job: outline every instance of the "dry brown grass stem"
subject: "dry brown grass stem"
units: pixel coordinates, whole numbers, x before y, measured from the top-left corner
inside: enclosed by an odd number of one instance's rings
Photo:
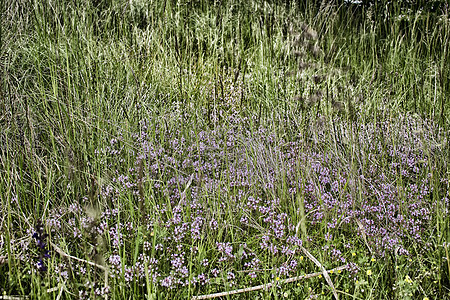
[[[362,223],[357,219],[355,219],[356,222],[359,228],[365,244],[373,257],[374,253],[370,246],[369,245],[364,227]]]
[[[307,249],[302,246],[301,248],[302,250],[308,258],[314,262],[322,271],[324,277],[328,284],[332,290],[334,296],[336,300],[339,300],[339,298],[336,290],[333,283],[332,282],[327,270],[323,266]]]
[[[58,253],[62,256],[79,261],[91,265],[100,269],[104,271],[105,281],[105,286],[108,286],[109,271],[107,267],[103,266],[93,262],[86,260],[70,255],[66,253],[60,248],[56,245],[54,243],[50,242],[51,245],[55,250]],[[107,294],[105,299],[108,300],[108,296]]]
[[[285,279],[261,285],[240,289],[230,291],[204,295],[196,296],[192,297],[191,300],[209,299],[228,296],[248,292],[255,291],[265,289],[269,289],[273,286],[277,284],[283,284],[290,283],[298,281],[305,279],[316,277],[320,275],[325,275],[324,271],[321,272],[313,273]],[[336,268],[327,271],[324,269],[326,273],[331,272],[335,272],[346,269],[348,265],[343,265]],[[337,295],[336,291],[333,285],[333,292],[337,300]]]
[[[54,243],[50,242],[51,246],[55,249],[56,252],[62,256],[79,261],[96,267],[106,272],[108,272],[108,270],[107,268],[103,266],[90,261],[86,260],[70,255],[66,253],[60,248],[56,245]]]

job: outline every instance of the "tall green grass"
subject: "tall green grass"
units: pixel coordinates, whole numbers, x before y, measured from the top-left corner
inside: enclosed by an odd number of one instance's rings
[[[133,142],[135,133],[147,130],[163,147],[170,142],[164,139],[164,132],[180,131],[180,135],[200,140],[190,132],[221,128],[235,112],[248,121],[242,125],[242,131],[256,132],[260,126],[266,126],[278,138],[294,138],[300,132],[312,141],[318,138],[321,125],[326,126],[326,150],[352,156],[350,170],[356,173],[359,168],[369,168],[355,159],[364,156],[355,136],[345,137],[334,118],[353,124],[359,122],[369,124],[414,114],[419,118],[432,120],[445,135],[449,132],[450,118],[449,53],[450,23],[448,6],[434,11],[410,11],[393,2],[387,6],[353,6],[324,1],[315,5],[292,1],[140,1],[99,0],[91,1],[15,1],[1,1],[0,54],[0,196],[0,291],[6,295],[20,295],[35,298],[60,298],[47,290],[57,286],[67,298],[77,298],[60,285],[50,271],[43,278],[29,267],[23,268],[19,257],[29,250],[10,246],[30,238],[35,221],[48,218],[50,210],[83,200],[87,206],[102,209],[111,204],[99,197],[103,187],[114,175],[108,171],[119,170],[124,173],[135,166],[135,153],[140,151]],[[410,283],[402,279],[413,267],[433,268],[417,275],[431,278],[415,289],[414,294],[448,297],[450,268],[448,264],[449,220],[442,199],[445,185],[441,179],[449,180],[449,148],[446,144],[425,150],[430,159],[430,185],[436,192],[430,200],[437,204],[429,242],[435,249],[416,262],[393,258],[391,267],[375,262],[376,280],[355,284],[346,278],[335,284],[344,291],[342,297],[407,299],[392,289],[393,284],[404,293],[413,289]],[[164,200],[152,189],[146,189],[141,197],[150,199],[141,210],[135,206],[133,195],[123,200],[127,213],[123,218],[137,222]],[[291,215],[300,207],[304,213],[296,217],[303,237],[310,233],[301,199],[288,199],[286,187],[281,184],[278,192],[286,202],[296,202]],[[97,150],[107,148],[114,137],[120,140],[124,156],[122,161],[97,155]],[[98,242],[95,237],[87,237],[76,254],[85,260],[95,260],[93,246]],[[116,298],[143,297],[138,287],[127,289],[120,282],[109,297]],[[163,291],[153,286],[147,277],[147,297],[162,298]],[[287,289],[288,297],[308,296],[308,288]],[[357,252],[363,264],[370,264],[366,247],[363,242]],[[123,250],[133,249],[137,255],[142,237],[140,233]],[[170,292],[173,297],[187,298],[195,294],[189,287],[178,295]],[[276,292],[264,291],[254,297],[278,297]],[[224,100],[227,93],[240,98],[231,104]],[[239,229],[221,232],[232,240]],[[394,280],[389,277],[395,265],[401,269]],[[228,217],[232,228],[236,225],[231,206]],[[158,120],[143,129],[143,119]],[[49,260],[49,270],[56,270],[56,261]],[[255,151],[247,154],[254,160],[261,159]],[[435,148],[441,149],[439,158],[433,157]],[[326,233],[325,229],[316,233],[322,240]],[[370,289],[370,294],[360,294],[360,289]],[[60,240],[59,248],[64,248],[66,241]],[[208,241],[204,247],[211,247],[215,241]],[[93,280],[98,274],[85,275]],[[108,161],[110,167],[105,167],[102,160]],[[230,89],[241,89],[234,95]],[[205,292],[213,292],[217,287],[212,287]]]

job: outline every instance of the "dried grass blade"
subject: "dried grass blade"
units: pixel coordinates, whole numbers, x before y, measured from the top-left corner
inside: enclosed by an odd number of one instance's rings
[[[285,279],[277,282],[277,283],[273,282],[257,286],[240,289],[230,291],[204,295],[195,296],[190,299],[194,300],[209,299],[220,297],[223,297],[236,294],[254,291],[271,288],[273,285],[278,283],[281,284],[285,283],[289,283],[318,276],[323,274],[323,272],[316,272],[318,273],[313,273],[299,276]],[[330,270],[327,272],[335,272],[346,269],[349,265],[344,265]]]
[[[333,284],[327,270],[323,267],[323,266],[306,248],[302,247],[301,248],[302,250],[308,258],[314,262],[322,271],[322,273],[329,286],[330,286],[333,292],[334,297],[338,300],[339,300],[339,298],[336,289]]]

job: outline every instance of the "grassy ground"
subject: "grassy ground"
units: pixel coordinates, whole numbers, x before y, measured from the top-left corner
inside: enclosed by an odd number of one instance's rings
[[[413,11],[395,4],[367,6],[343,5],[325,1],[314,6],[294,2],[232,1],[120,1],[15,1],[1,1],[0,101],[0,299],[122,298],[183,299],[223,292],[222,299],[332,299],[450,299],[449,152],[450,105],[449,52],[450,26],[448,6]]]

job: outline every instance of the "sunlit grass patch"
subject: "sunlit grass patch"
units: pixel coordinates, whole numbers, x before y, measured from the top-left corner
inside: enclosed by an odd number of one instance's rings
[[[449,118],[447,57],[449,34],[448,11],[444,8],[417,11],[393,2],[378,6],[326,3],[317,5],[298,2],[180,1],[71,1],[27,3],[20,1],[1,2],[0,92],[0,152],[0,294],[5,297],[56,298],[115,298],[183,299],[220,294],[224,297],[297,299],[302,298],[405,299],[446,298],[449,292]],[[378,13],[389,12],[383,20]]]

